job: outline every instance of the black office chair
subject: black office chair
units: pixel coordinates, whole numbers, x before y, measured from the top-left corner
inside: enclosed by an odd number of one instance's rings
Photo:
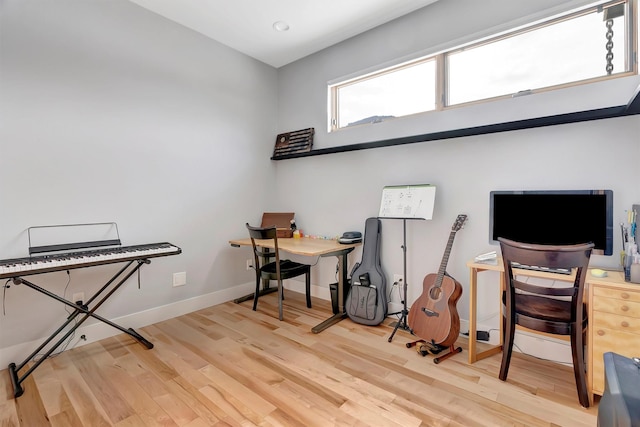
[[[277,280],[278,286],[279,320],[283,320],[283,306],[282,302],[284,298],[282,280],[293,278],[305,274],[306,276],[306,299],[307,307],[311,309],[310,270],[311,265],[299,263],[289,260],[281,260],[279,255],[278,244],[277,230],[275,226],[262,228],[260,227],[252,227],[247,223],[246,225],[251,239],[254,255],[254,263],[256,274],[256,286],[253,305],[253,310],[256,311],[259,296],[261,280]],[[274,242],[274,251],[262,249],[256,241],[256,239],[272,239]],[[275,258],[275,262],[269,260]]]
[[[526,244],[499,238],[504,266],[506,289],[503,294],[504,311],[503,315],[504,335],[503,355],[499,376],[501,380],[506,381],[512,352],[516,324],[541,332],[562,335],[570,335],[575,380],[580,404],[584,407],[589,407],[589,398],[587,389],[584,350],[587,321],[587,313],[584,301],[584,284],[593,243],[585,244],[561,246]],[[531,284],[518,280],[514,275],[513,269],[520,267],[514,263],[527,266],[533,266],[554,269],[566,269],[576,273],[573,282],[569,287],[549,287]]]

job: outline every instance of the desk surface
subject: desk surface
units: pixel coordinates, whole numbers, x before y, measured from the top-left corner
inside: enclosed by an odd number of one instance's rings
[[[278,243],[279,249],[295,254],[307,256],[313,256],[332,255],[345,250],[351,250],[356,247],[362,243],[342,244],[334,240],[314,239],[302,237],[304,238],[279,238]],[[231,245],[242,246],[251,246],[251,238],[245,238],[243,239],[237,239],[228,241]],[[259,246],[274,249],[274,244],[273,240],[255,240]]]
[[[513,269],[515,274],[520,274],[532,277],[544,278],[569,282],[573,282],[575,277],[575,271],[571,274],[561,274],[550,272],[526,269],[517,269]],[[492,262],[477,262],[471,259],[466,266],[477,271],[492,271],[503,272],[504,268],[502,258],[498,257],[496,261]]]
[[[588,273],[585,279],[585,284],[595,284],[615,286],[625,288],[636,289],[640,288],[640,284],[625,282],[623,271],[607,270],[607,277],[597,277]],[[574,280],[574,274],[559,274],[548,272],[532,270],[514,269],[514,272],[531,277],[537,277],[570,282]],[[467,262],[467,267],[473,270],[480,271],[491,271],[504,272],[502,260],[499,256],[496,264],[492,263],[478,262],[471,260]]]

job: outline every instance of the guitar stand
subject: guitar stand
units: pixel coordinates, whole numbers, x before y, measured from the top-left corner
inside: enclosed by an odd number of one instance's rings
[[[441,356],[434,358],[434,363],[438,364],[443,361],[456,354],[462,352],[462,348],[451,345],[450,347],[442,346],[441,345],[423,340],[417,340],[406,344],[407,349],[416,346],[416,351],[423,357],[430,353],[436,355],[440,353],[448,348],[449,352]]]
[[[91,316],[129,335],[149,349],[153,349],[153,344],[147,340],[131,328],[127,329],[94,313],[100,306],[143,265],[151,262],[147,259],[131,260],[101,288],[85,302],[78,304],[63,298],[39,286],[20,277],[13,277],[13,283],[17,285],[23,284],[60,302],[73,308],[74,310],[63,324],[31,354],[20,364],[10,363],[8,369],[14,392],[14,397],[18,399],[24,392],[21,383],[64,342]],[[80,314],[84,314],[43,356],[20,377],[17,373],[21,370],[52,341],[63,332],[66,327],[76,319]],[[119,276],[125,273],[124,277],[118,282],[89,310],[88,306],[113,284]],[[125,272],[134,262],[138,262],[130,271]]]
[[[397,330],[400,328],[412,334],[413,334],[413,332],[406,322],[408,313],[408,311],[406,308],[406,302],[405,303],[405,306],[401,312],[401,317],[395,324],[394,330],[388,339],[388,342],[392,342],[392,340]],[[405,286],[405,301],[406,301],[406,285]]]

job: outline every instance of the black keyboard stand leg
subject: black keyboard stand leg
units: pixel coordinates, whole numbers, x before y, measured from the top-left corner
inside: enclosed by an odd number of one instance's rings
[[[154,347],[153,343],[152,343],[147,340],[142,336],[136,332],[133,328],[129,328],[127,332],[126,333],[131,336],[139,342],[149,349],[151,349]]]
[[[9,363],[8,370],[13,388],[14,392],[14,397],[16,398],[21,396],[25,392],[18,377],[15,363]]]
[[[13,282],[17,285],[22,284],[75,309],[67,318],[65,322],[19,365],[12,363],[8,367],[15,398],[20,397],[24,391],[21,383],[64,342],[91,316],[127,334],[149,349],[153,349],[153,344],[143,337],[132,328],[127,329],[95,313],[95,311],[143,265],[150,262],[145,260],[130,261],[118,272],[84,304],[79,305],[65,299],[35,284],[20,277],[13,278]],[[21,376],[18,373],[50,343],[61,334],[64,329],[75,320],[80,314],[84,314],[60,339]],[[87,308],[123,274],[125,274],[91,309]],[[134,262],[138,262],[132,269],[126,272]]]

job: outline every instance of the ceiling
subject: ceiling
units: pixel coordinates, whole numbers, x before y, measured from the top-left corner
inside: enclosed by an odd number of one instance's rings
[[[416,10],[438,0],[129,0],[143,7],[267,64],[277,68]],[[273,25],[277,20],[289,24],[289,30],[280,32],[274,30]]]

